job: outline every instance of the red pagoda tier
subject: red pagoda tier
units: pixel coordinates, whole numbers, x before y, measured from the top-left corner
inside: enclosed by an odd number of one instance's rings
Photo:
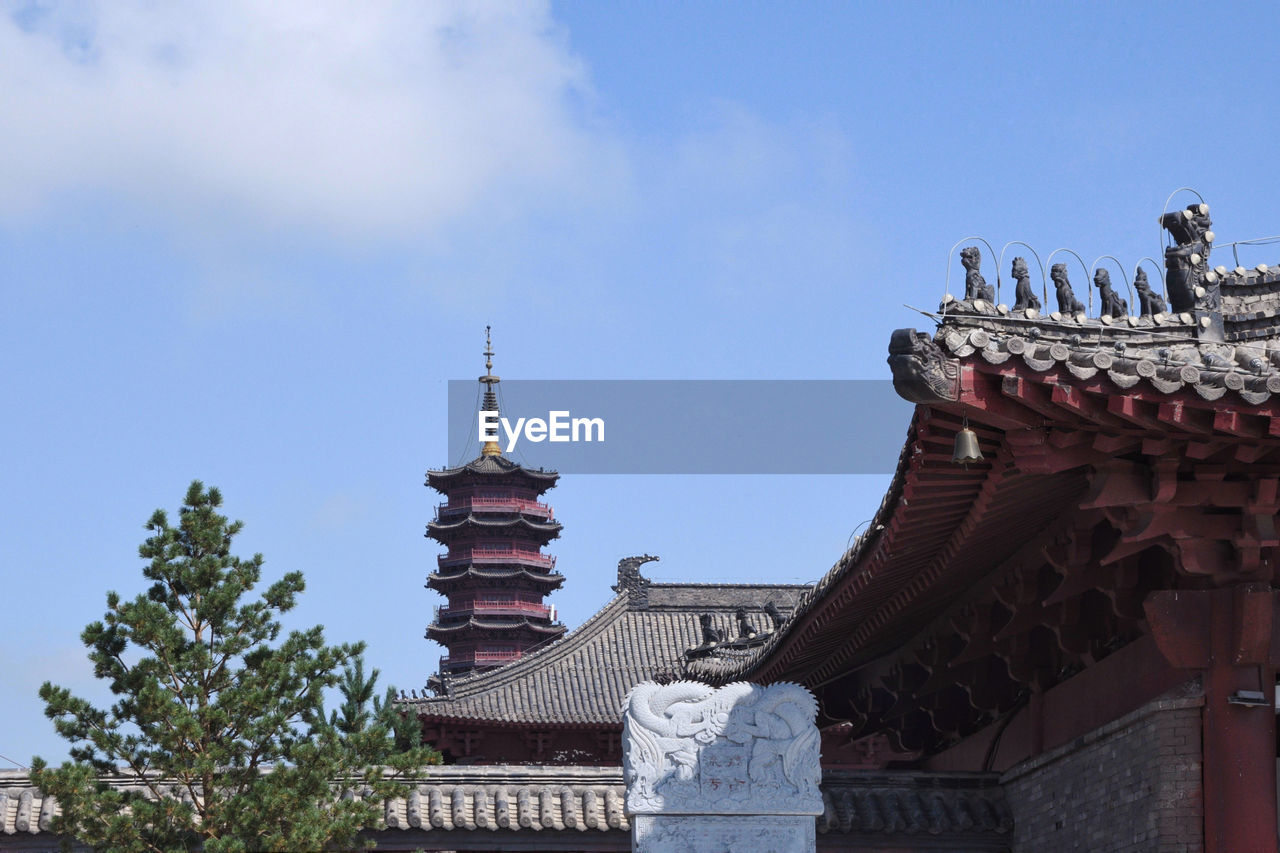
[[[556,621],[554,607],[544,603],[544,598],[563,583],[563,576],[555,571],[555,557],[542,553],[542,548],[561,533],[551,507],[538,499],[559,479],[555,472],[528,468],[502,457],[497,443],[487,442],[478,458],[458,467],[428,471],[426,484],[445,496],[425,534],[448,548],[437,559],[437,569],[428,576],[427,587],[446,597],[448,604],[438,607],[425,635],[449,649],[440,662],[441,675],[452,675],[485,670],[517,660],[529,650],[561,637],[566,628]],[[497,411],[490,349],[486,348],[485,410]]]

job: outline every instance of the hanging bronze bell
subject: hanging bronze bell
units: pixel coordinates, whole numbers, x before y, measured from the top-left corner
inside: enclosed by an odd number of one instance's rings
[[[983,455],[980,449],[976,433],[967,426],[967,418],[962,429],[956,433],[952,463],[965,465],[982,461]]]

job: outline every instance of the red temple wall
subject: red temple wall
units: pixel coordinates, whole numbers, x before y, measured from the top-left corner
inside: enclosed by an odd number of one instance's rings
[[[621,764],[621,726],[602,726],[592,729],[535,729],[516,726],[493,725],[478,721],[474,727],[429,723],[424,726],[423,741],[444,752],[447,764],[504,764],[609,766]]]

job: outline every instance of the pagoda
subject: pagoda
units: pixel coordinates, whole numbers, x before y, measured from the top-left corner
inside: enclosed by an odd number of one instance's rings
[[[541,551],[561,530],[551,507],[539,499],[559,478],[554,471],[527,468],[502,456],[498,441],[486,441],[478,458],[457,467],[428,471],[426,484],[445,496],[425,534],[448,549],[437,558],[437,568],[428,577],[426,586],[444,596],[448,603],[437,608],[425,636],[447,647],[448,654],[439,660],[442,677],[491,669],[517,660],[530,650],[559,638],[566,628],[556,621],[554,608],[543,600],[564,581],[555,568],[555,557]],[[483,411],[498,412],[495,388],[500,378],[492,373],[493,348],[486,328],[486,374],[478,379],[484,386]]]

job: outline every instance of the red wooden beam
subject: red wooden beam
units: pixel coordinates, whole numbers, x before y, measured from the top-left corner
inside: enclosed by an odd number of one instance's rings
[[[1240,437],[1252,439],[1259,439],[1267,434],[1268,424],[1262,419],[1249,416],[1236,411],[1217,411],[1213,418],[1213,428],[1217,431]]]
[[[1186,446],[1185,454],[1189,459],[1200,461],[1208,459],[1233,446],[1224,441],[1189,441]]]
[[[1178,401],[1159,404],[1157,411],[1157,415],[1160,421],[1180,431],[1194,435],[1209,435],[1212,431],[1212,424],[1213,416],[1211,412],[1195,409]]]
[[[1245,464],[1252,465],[1256,464],[1266,457],[1273,454],[1278,448],[1273,446],[1260,444],[1242,444],[1237,445],[1234,449],[1235,459]]]
[[[1104,404],[1069,384],[1057,384],[1052,387],[1051,399],[1054,404],[1073,413],[1078,417],[1091,423],[1115,429],[1124,429],[1129,427],[1123,420],[1108,413]]]
[[[1064,420],[1065,413],[1051,401],[1051,393],[1045,386],[1018,375],[1007,375],[1001,378],[1001,391],[1005,397],[1016,401],[1023,407],[1039,416],[1039,418],[1029,419],[1041,423],[1045,421],[1056,423]],[[1065,420],[1075,420],[1070,417]]]
[[[1130,506],[1147,503],[1151,500],[1149,476],[1144,466],[1122,461],[1114,461],[1098,469],[1093,476],[1089,493],[1082,500],[1080,504],[1081,509],[1102,508],[1120,506]]]
[[[1164,432],[1166,426],[1156,416],[1156,406],[1137,399],[1133,396],[1122,394],[1113,394],[1107,398],[1107,411],[1112,414],[1123,419],[1133,425],[1154,431]]]

